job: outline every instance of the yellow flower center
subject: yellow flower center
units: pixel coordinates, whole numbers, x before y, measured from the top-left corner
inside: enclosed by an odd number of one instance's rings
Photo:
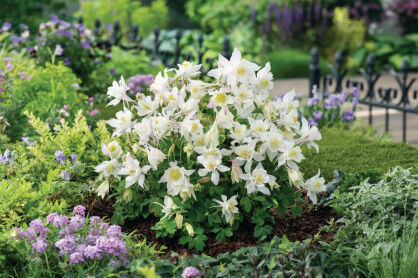
[[[209,163],[208,161],[207,168],[212,171],[213,170],[215,169],[216,164],[212,161],[210,161]]]
[[[298,118],[297,116],[293,116],[293,118],[292,116],[293,122],[297,122]]]
[[[256,126],[255,130],[259,133],[260,133],[264,132],[264,127],[261,125],[257,125],[259,126]]]
[[[255,180],[256,183],[259,184],[263,183],[264,179],[262,175],[256,175]]]
[[[130,175],[134,175],[136,172],[136,170],[132,168],[130,170],[129,168],[129,173]]]
[[[197,87],[193,87],[192,89],[192,93],[196,94],[197,92],[198,94],[198,90],[199,91]]]
[[[113,172],[114,168],[114,165],[112,164],[108,164],[107,166],[107,170],[109,173]]]
[[[314,185],[314,186],[316,190],[320,190],[320,189],[322,185],[320,182],[316,182]]]
[[[197,145],[199,146],[203,146],[205,142],[205,139],[203,137],[199,137],[196,142]]]
[[[297,156],[297,152],[294,150],[293,150],[289,153],[289,157],[292,157],[293,158]]]
[[[237,68],[237,74],[242,75],[244,74],[246,70],[245,69],[245,68],[241,66]]]
[[[174,94],[170,94],[168,98],[170,100],[175,100],[175,98]]]
[[[227,98],[225,94],[226,93],[218,93],[215,98],[216,102],[220,104],[225,104],[227,100]]]
[[[117,147],[115,145],[111,145],[110,147],[109,145],[109,151],[112,153],[116,151]]]
[[[250,155],[249,151],[247,149],[243,149],[241,152],[241,157],[245,159],[248,159]]]
[[[239,128],[235,129],[236,136],[237,135],[241,135],[243,132],[241,128]]]
[[[149,111],[150,109],[151,111],[151,106],[148,104],[144,104],[143,107],[144,109]]]
[[[279,146],[279,142],[278,138],[273,138],[270,140],[270,144],[272,148],[277,148]]]
[[[267,80],[263,80],[260,82],[263,87],[267,87],[268,86],[270,82]]]
[[[190,129],[194,132],[198,130],[198,125],[196,123],[192,123],[192,128]]]
[[[235,209],[235,205],[234,205],[231,203],[229,203],[228,206],[228,210],[231,211]]]
[[[214,149],[211,150],[207,152],[209,153],[206,153],[210,156],[216,156],[217,155],[217,151]]]
[[[181,175],[181,173],[179,169],[172,169],[169,174],[171,180],[172,180],[176,181],[180,179]]]
[[[127,121],[125,116],[122,116],[120,119],[121,122],[126,122]]]

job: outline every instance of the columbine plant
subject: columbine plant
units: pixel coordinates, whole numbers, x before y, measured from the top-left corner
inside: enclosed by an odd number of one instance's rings
[[[269,63],[263,68],[242,58],[239,50],[235,49],[230,60],[220,55],[217,68],[209,72],[207,76],[215,78],[213,82],[207,83],[197,80],[201,66],[185,62],[176,69],[170,69],[158,74],[150,87],[151,95],[138,94],[135,101],[126,95],[128,88],[123,78],[119,83],[115,82],[108,92],[112,106],[123,102],[123,110],[116,113],[116,119],[109,120],[108,124],[114,128],[113,141],[103,143],[103,153],[109,158],[95,168],[104,181],[98,188],[98,194],[103,198],[111,190],[118,198],[115,217],[119,220],[140,215],[146,217],[152,212],[160,216],[162,220],[154,226],[158,236],[171,236],[178,232],[181,244],[188,243],[190,248],[203,249],[207,233],[214,232],[218,240],[225,240],[242,222],[255,224],[254,235],[259,239],[271,234],[274,218],[269,209],[275,208],[282,217],[290,205],[294,214],[301,213],[300,190],[307,189],[312,200],[316,201],[316,194],[323,190],[323,180],[316,176],[310,180],[306,187],[297,164],[304,159],[300,145],[318,148],[314,141],[322,138],[316,127],[310,127],[306,119],[298,119],[298,110],[299,103],[292,91],[276,101],[268,95],[273,86]]]

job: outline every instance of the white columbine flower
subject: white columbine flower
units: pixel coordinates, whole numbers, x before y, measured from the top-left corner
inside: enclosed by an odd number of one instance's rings
[[[242,166],[245,162],[246,164],[246,168],[250,166],[253,158],[257,161],[259,162],[263,160],[265,158],[255,150],[257,141],[255,140],[243,140],[247,142],[247,144],[240,145],[236,147],[232,147],[232,148],[234,152],[237,156],[236,161],[239,166]]]
[[[258,137],[263,137],[270,127],[270,123],[266,120],[260,120],[262,119],[256,120],[252,118],[250,116],[248,119],[250,126],[250,128],[253,134]]]
[[[117,141],[111,141],[106,147],[106,145],[102,143],[102,153],[108,156],[112,159],[117,159],[121,156],[122,152],[122,150]]]
[[[109,102],[107,106],[111,105],[115,106],[121,102],[119,101],[127,101],[129,102],[134,101],[126,95],[126,93],[129,88],[126,83],[122,75],[120,80],[118,84],[116,81],[113,81],[112,86],[108,88],[107,95],[114,98],[113,100]]]
[[[232,113],[225,107],[226,108],[219,110],[221,111],[216,112],[216,116],[215,123],[216,124],[220,127],[226,129],[230,129],[233,127],[234,121],[234,117]]]
[[[187,170],[183,167],[179,167],[176,162],[171,162],[170,165],[171,167],[166,170],[164,174],[159,181],[160,183],[163,182],[167,183],[167,193],[174,196],[179,194],[182,186],[186,183],[188,182],[188,176],[189,176],[196,170]]]
[[[214,202],[218,203],[220,205],[215,207],[221,207],[222,209],[222,214],[224,215],[226,222],[228,222],[232,227],[232,225],[234,221],[234,214],[240,213],[237,207],[238,203],[236,199],[238,195],[233,196],[229,199],[228,200],[226,195],[221,195],[221,197],[222,201],[218,200],[214,200]]]
[[[247,126],[243,124],[237,123],[239,122],[234,122],[234,126],[233,127],[230,131],[229,138],[230,136],[233,140],[234,138],[234,142],[240,142],[249,135],[249,130],[247,130]]]
[[[253,101],[253,91],[246,85],[242,84],[238,87],[232,88],[232,91],[235,97],[235,101],[238,103],[254,102]]]
[[[104,176],[107,180],[111,175],[118,179],[120,179],[119,175],[118,174],[120,166],[119,162],[115,159],[111,159],[110,161],[105,161],[103,162],[99,165],[95,167],[95,171],[101,175],[99,176]]]
[[[273,76],[271,72],[270,71],[271,69],[269,61],[268,63],[266,63],[265,67],[258,71],[256,81],[255,81],[257,92],[261,93],[262,94],[268,94],[269,92],[273,87]]]
[[[147,146],[146,149],[148,160],[151,166],[154,170],[157,170],[158,164],[165,160],[166,156],[165,154],[160,151],[160,150],[151,146]]]
[[[157,116],[151,117],[151,125],[153,129],[153,133],[158,137],[160,138],[162,137],[169,131],[170,127],[170,120],[168,116],[164,115],[159,115]]]
[[[319,169],[317,175],[314,176],[307,180],[303,186],[307,191],[307,196],[312,200],[313,204],[317,204],[317,193],[318,193],[326,191],[325,181],[323,177],[320,177],[320,171]]]
[[[219,157],[213,156],[206,156],[200,155],[202,156],[197,157],[197,161],[204,166],[204,169],[200,169],[198,170],[198,174],[203,177],[207,175],[208,173],[212,173],[211,176],[211,180],[214,185],[218,185],[219,181],[219,172],[217,171],[223,172],[227,172],[230,168],[223,165],[221,165],[222,161]]]
[[[167,73],[167,69],[165,69],[164,74],[164,76],[163,77],[160,71],[153,81],[153,82],[150,86],[150,90],[151,90],[158,93],[162,93],[167,91],[171,91],[171,88],[169,84],[169,79]]]
[[[173,210],[177,209],[178,207],[174,202],[170,196],[165,196],[164,199],[164,205],[161,204],[156,202],[154,203],[160,205],[162,208],[162,212],[164,215],[164,216],[161,220],[168,217],[169,219],[173,214]]]
[[[292,169],[287,167],[286,169],[288,173],[289,181],[290,184],[295,186],[299,188],[303,183],[303,176],[301,172]]]
[[[133,125],[132,121],[132,113],[127,108],[123,108],[125,109],[116,113],[116,119],[112,119],[107,121],[107,123],[115,129],[112,135],[113,136],[120,136],[127,133],[130,133]]]
[[[294,162],[301,162],[305,157],[303,156],[301,148],[299,146],[295,146],[293,142],[290,142],[286,141],[286,142],[283,146],[281,151],[282,151],[278,158],[278,166],[281,166],[285,164],[291,168],[295,170],[299,169],[297,164]]]
[[[218,90],[220,91],[212,91],[208,93],[213,97],[211,97],[209,102],[208,105],[209,108],[221,107],[221,108],[233,103],[233,100],[231,96],[226,92],[222,90]]]
[[[140,168],[139,163],[137,159],[133,159],[129,154],[127,154],[123,163],[124,167],[120,169],[119,174],[123,175],[127,175],[125,188],[127,188],[136,183],[138,183],[143,189],[144,187],[145,175],[149,170],[151,167],[148,165],[141,167]]]
[[[190,97],[194,99],[198,99],[199,100],[206,95],[206,92],[204,88],[207,84],[199,80],[189,80],[189,85],[188,83],[187,89],[190,93]]]
[[[270,191],[266,186],[267,183],[270,183],[275,181],[277,179],[273,176],[268,174],[266,170],[263,167],[261,163],[260,162],[252,172],[248,171],[247,174],[243,174],[239,177],[247,181],[246,184],[247,194],[249,195],[255,192],[261,192],[267,195],[270,195]]]
[[[138,105],[134,107],[137,109],[138,113],[139,116],[143,116],[150,115],[154,114],[159,107],[159,98],[157,95],[153,100],[151,96],[146,96],[146,98],[143,94],[143,97],[138,101]]]
[[[316,126],[314,126],[310,127],[306,119],[302,117],[302,122],[301,129],[297,132],[299,133],[301,137],[295,141],[299,144],[303,143],[307,143],[307,145],[310,149],[312,146],[316,149],[317,153],[319,150],[318,145],[313,141],[315,140],[319,140],[322,138],[321,134]]]
[[[179,70],[175,69],[176,73],[176,75],[181,77],[185,79],[187,79],[191,77],[193,77],[200,74],[200,71],[201,65],[193,65],[191,62],[185,61],[181,64],[178,64],[178,69]]]
[[[284,143],[283,135],[279,129],[273,124],[271,125],[270,131],[265,134],[266,135],[262,137],[263,143],[261,146],[260,151],[263,155],[266,151],[270,161],[274,161],[273,160],[278,154],[281,148]]]
[[[149,118],[143,118],[141,122],[134,125],[134,129],[135,131],[139,137],[142,144],[146,143],[152,135],[153,129],[152,130],[151,119]]]

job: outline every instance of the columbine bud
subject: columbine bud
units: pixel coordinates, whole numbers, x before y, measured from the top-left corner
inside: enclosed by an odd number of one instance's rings
[[[232,215],[229,222],[230,226],[232,227],[232,226],[234,222],[234,214],[232,214]]]
[[[209,182],[210,178],[211,177],[204,177],[196,182],[201,183],[205,183]]]
[[[185,225],[187,231],[189,235],[193,237],[194,235],[194,230],[191,224],[187,223]]]
[[[132,199],[132,197],[133,193],[131,189],[132,188],[126,188],[123,193],[123,198],[128,204]]]
[[[205,141],[213,146],[215,146],[219,145],[219,134],[218,129],[216,125],[212,125],[212,126],[206,135]]]
[[[241,178],[240,177],[243,173],[242,169],[240,167],[236,162],[235,160],[232,160],[231,178],[232,183],[237,183],[241,182]]]
[[[181,229],[183,220],[183,217],[180,212],[176,212],[176,216],[175,219],[177,226],[178,229]]]
[[[109,191],[109,185],[108,180],[105,180],[97,189],[97,191],[98,195],[102,198],[106,197],[105,196]]]
[[[188,158],[192,155],[194,151],[194,148],[193,143],[192,145],[189,141],[183,149],[185,153],[186,153]]]
[[[290,184],[295,185],[293,186],[300,187],[303,183],[303,177],[301,172],[294,170],[290,168],[287,168],[289,179]]]
[[[175,147],[175,146],[174,142],[170,147],[168,151],[168,156],[170,156],[170,154],[174,151]]]
[[[166,155],[159,150],[159,149],[152,147],[148,147],[146,153],[147,151],[148,160],[151,166],[154,170],[156,170],[159,163],[160,163],[166,159]],[[171,150],[172,152],[172,147],[175,145],[173,144],[171,148],[170,146],[169,154]]]
[[[280,189],[280,185],[275,181],[273,182],[269,182],[269,184],[272,190],[275,189]]]
[[[139,144],[134,144],[132,147],[134,153],[137,154],[141,148]]]

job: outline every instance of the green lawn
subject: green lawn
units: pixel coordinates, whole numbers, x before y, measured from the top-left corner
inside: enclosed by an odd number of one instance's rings
[[[321,173],[327,181],[331,180],[333,175],[333,171],[337,169],[346,172],[355,172],[374,168],[385,172],[389,169],[395,166],[402,166],[406,168],[413,167],[413,173],[418,173],[417,167],[418,165],[418,149],[408,144],[400,143],[386,143],[378,142],[364,136],[359,136],[359,134],[337,128],[321,129],[322,138],[319,142],[319,151],[318,155],[314,149],[304,149],[304,154],[306,158],[301,164],[301,170],[307,178],[316,174],[318,169],[321,168]]]

